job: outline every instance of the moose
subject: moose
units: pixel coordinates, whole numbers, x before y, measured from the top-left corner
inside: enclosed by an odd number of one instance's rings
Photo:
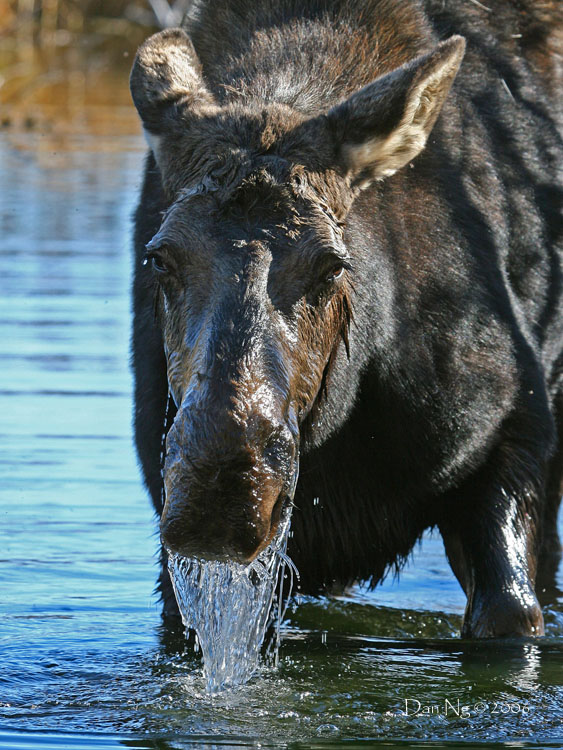
[[[376,585],[390,568],[399,569],[426,528],[439,529],[450,564],[467,597],[463,637],[538,636],[544,628],[536,587],[556,570],[562,552],[556,524],[563,480],[563,307],[561,55],[563,12],[559,0],[498,0],[493,8],[473,0],[195,0],[182,25],[153,34],[139,49],[131,73],[131,92],[150,146],[135,224],[133,355],[136,443],[144,477],[160,519],[164,566],[160,581],[166,615],[177,611],[165,565],[168,552],[204,559],[248,563],[270,544],[287,505],[294,504],[288,552],[300,571],[303,592],[335,592],[357,580]]]

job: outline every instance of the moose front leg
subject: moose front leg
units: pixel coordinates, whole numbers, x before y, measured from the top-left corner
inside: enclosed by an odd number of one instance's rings
[[[529,510],[540,504],[526,491],[513,495],[502,489],[483,494],[480,501],[471,503],[454,522],[447,520],[439,525],[451,567],[467,595],[467,603],[462,628],[462,637],[535,636],[544,634],[543,616],[534,589],[537,559],[537,520]]]

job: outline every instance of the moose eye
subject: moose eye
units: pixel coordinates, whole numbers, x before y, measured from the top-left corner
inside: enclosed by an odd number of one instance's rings
[[[339,279],[343,275],[344,269],[344,265],[336,265],[330,272],[327,276],[327,281],[331,282]]]
[[[350,269],[350,265],[344,262],[339,262],[332,267],[328,273],[325,278],[327,283],[331,283],[336,281],[340,279],[343,275],[346,269]]]
[[[143,259],[143,265],[146,266],[151,263],[153,270],[158,273],[165,273],[169,270],[161,254],[154,251],[150,251],[146,253]]]

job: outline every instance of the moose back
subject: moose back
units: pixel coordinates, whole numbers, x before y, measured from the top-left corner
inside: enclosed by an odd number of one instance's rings
[[[271,542],[286,503],[294,504],[289,552],[299,569],[304,592],[333,591],[359,579],[377,583],[390,566],[400,566],[426,527],[440,529],[452,568],[468,598],[462,634],[475,637],[542,634],[544,624],[534,587],[556,570],[561,550],[556,527],[563,472],[563,342],[561,72],[562,11],[559,0],[498,0],[493,9],[472,0],[200,0],[194,3],[182,29],[168,29],[149,38],[137,53],[130,88],[150,146],[140,204],[136,214],[133,352],[136,442],[146,481],[159,515],[163,549],[204,559],[250,561]],[[166,572],[160,578],[166,613],[176,609]]]

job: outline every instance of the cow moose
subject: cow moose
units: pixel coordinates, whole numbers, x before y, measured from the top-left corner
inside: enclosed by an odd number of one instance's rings
[[[467,637],[542,635],[544,622],[536,593],[537,580],[554,573],[562,553],[556,523],[563,476],[563,168],[561,75],[563,16],[560,0],[466,0],[195,0],[182,26],[157,33],[140,46],[131,75],[131,92],[150,146],[140,202],[136,213],[133,352],[136,443],[147,486],[159,515],[164,564],[168,551],[209,560],[251,561],[272,540],[286,504],[294,504],[289,554],[299,568],[303,592],[334,591],[360,579],[375,585],[391,566],[400,567],[426,528],[438,527],[452,568],[468,598],[461,634]],[[165,569],[160,578],[166,614],[177,609]]]

